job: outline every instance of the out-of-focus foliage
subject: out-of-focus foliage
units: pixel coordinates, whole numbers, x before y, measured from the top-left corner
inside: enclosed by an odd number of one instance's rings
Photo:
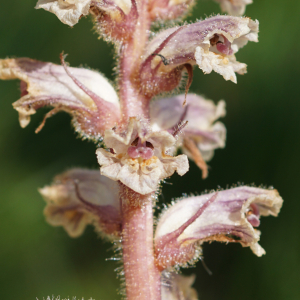
[[[227,145],[225,149],[217,150],[212,161],[208,179],[201,181],[201,172],[191,163],[191,171],[183,177],[174,176],[169,180],[173,185],[164,185],[160,205],[184,193],[198,192],[239,182],[272,185],[279,190],[285,201],[282,211],[278,218],[263,218],[260,228],[262,232],[261,244],[267,252],[266,256],[258,258],[248,249],[242,249],[239,245],[205,244],[204,249],[205,262],[214,274],[209,276],[200,263],[187,273],[198,272],[195,285],[201,299],[243,300],[262,299],[299,299],[300,257],[299,220],[300,202],[298,194],[300,162],[300,127],[299,123],[300,105],[299,93],[300,57],[297,53],[300,3],[296,0],[278,1],[258,0],[247,7],[246,15],[260,21],[259,44],[251,43],[237,54],[238,59],[248,64],[248,74],[238,77],[238,85],[224,81],[222,77],[216,74],[205,75],[197,68],[191,90],[214,100],[226,99],[228,115],[223,120],[228,130]],[[92,143],[78,139],[71,128],[69,115],[62,113],[48,120],[45,127],[37,136],[33,131],[42,120],[43,111],[37,112],[27,129],[21,129],[11,103],[19,98],[18,81],[0,82],[0,153],[1,157],[0,180],[1,203],[0,216],[0,299],[40,299],[53,294],[62,298],[75,296],[100,300],[119,299],[116,290],[119,286],[114,269],[119,267],[118,263],[104,260],[114,255],[110,244],[102,242],[91,229],[78,239],[70,239],[62,228],[54,228],[45,223],[42,211],[45,205],[36,188],[49,184],[55,175],[71,167],[98,167],[95,154],[95,147]],[[0,57],[27,57],[59,63],[59,55],[64,49],[72,66],[86,65],[99,70],[112,80],[114,75],[112,47],[93,35],[91,19],[83,19],[72,29],[58,21],[54,15],[41,10],[34,10],[35,1],[0,0]],[[212,1],[198,0],[198,4],[189,19],[194,20],[219,11],[219,6]]]

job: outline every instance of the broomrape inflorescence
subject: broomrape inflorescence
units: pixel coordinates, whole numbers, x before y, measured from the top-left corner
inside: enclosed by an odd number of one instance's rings
[[[260,236],[259,225],[261,216],[278,215],[283,201],[276,190],[244,186],[197,196],[186,197],[176,201],[162,212],[158,220],[155,232],[153,226],[153,210],[162,181],[176,172],[182,176],[189,170],[188,158],[194,161],[202,171],[202,178],[209,176],[206,161],[211,160],[215,149],[225,147],[226,130],[224,124],[217,120],[225,115],[225,103],[222,99],[216,106],[212,101],[188,92],[193,76],[193,68],[196,64],[206,75],[214,71],[236,84],[236,74],[246,74],[246,64],[237,61],[235,54],[250,41],[258,42],[258,22],[241,16],[250,0],[216,0],[224,11],[232,15],[217,15],[195,23],[165,29],[151,35],[151,24],[156,21],[173,20],[184,16],[195,3],[191,0],[39,0],[36,7],[52,12],[65,24],[73,26],[84,16],[91,15],[99,32],[105,39],[113,42],[119,54],[118,67],[118,93],[102,74],[88,69],[68,67],[62,53],[60,66],[25,58],[0,60],[0,79],[20,79],[21,98],[12,105],[18,112],[21,127],[26,127],[36,110],[45,106],[52,106],[35,132],[41,131],[47,118],[60,111],[70,113],[76,131],[83,137],[102,145],[96,152],[101,170],[73,169],[55,177],[54,183],[39,190],[47,203],[44,213],[48,222],[54,226],[62,226],[72,238],[81,235],[88,224],[93,224],[98,232],[112,241],[121,241],[127,300],[197,300],[197,292],[191,287],[195,276],[185,277],[175,272],[200,258],[202,242],[209,241],[236,242],[251,249],[258,257],[266,252],[258,243]],[[164,98],[159,96],[179,87],[185,72],[188,77],[184,94]],[[179,147],[184,154],[175,155]]]

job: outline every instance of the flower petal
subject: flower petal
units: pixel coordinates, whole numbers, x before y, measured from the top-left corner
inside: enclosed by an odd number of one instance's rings
[[[39,0],[37,3],[35,8],[38,9],[42,8],[48,11],[54,13],[58,17],[61,22],[70,26],[74,26],[79,20],[82,15],[88,15],[90,6],[91,0]]]
[[[183,199],[174,204],[163,213],[158,223],[155,236],[155,248],[157,260],[157,264],[163,269],[172,265],[185,263],[195,257],[195,247],[196,243],[201,244],[205,241],[239,242],[244,247],[249,246],[256,255],[260,256],[265,253],[258,243],[260,235],[259,231],[253,228],[250,216],[255,212],[257,217],[270,215],[277,216],[282,205],[283,201],[276,190],[270,190],[244,186],[240,187],[200,196],[196,196]]]
[[[93,224],[97,230],[110,235],[119,235],[121,223],[119,208],[118,185],[104,176],[101,176],[97,170],[76,169],[72,169],[64,173],[55,177],[54,183],[39,190],[47,203],[44,213],[48,223],[54,226],[63,226],[64,228],[71,237],[77,237],[81,235],[88,224]]]
[[[164,300],[197,300],[198,298],[197,293],[195,289],[191,287],[193,284],[195,280],[195,274],[193,274],[189,276],[185,276],[173,273],[163,272],[162,276],[161,295],[161,299]]]
[[[110,83],[100,73],[86,69],[80,68],[67,68],[68,74],[63,66],[38,61],[25,58],[11,59],[0,60],[0,79],[20,79],[22,96],[20,100],[16,101],[13,106],[19,113],[20,126],[25,127],[30,121],[30,115],[34,114],[38,108],[45,106],[52,106],[56,108],[55,112],[60,111],[65,111],[69,113],[73,116],[73,121],[76,131],[80,132],[83,136],[90,138],[99,138],[103,133],[105,129],[113,126],[119,118],[120,112],[118,97]],[[87,93],[85,89],[90,89],[90,94]],[[74,79],[78,81],[76,85]],[[80,88],[77,84],[82,85]]]

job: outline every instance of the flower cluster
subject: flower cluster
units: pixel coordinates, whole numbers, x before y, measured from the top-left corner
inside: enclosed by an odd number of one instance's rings
[[[236,53],[250,41],[258,42],[258,22],[246,17],[241,17],[251,0],[215,0],[228,15],[218,15],[190,24],[178,25],[151,34],[151,24],[157,21],[176,20],[184,17],[194,4],[194,0],[39,0],[36,6],[55,14],[61,22],[73,27],[82,17],[90,15],[93,19],[97,32],[107,40],[113,42],[119,56],[118,65],[119,74],[116,88],[99,72],[89,69],[69,67],[65,61],[65,56],[61,54],[61,65],[22,58],[0,60],[0,80],[20,79],[21,98],[12,104],[19,114],[20,125],[24,128],[39,108],[51,107],[36,132],[40,131],[45,124],[46,119],[61,111],[69,113],[76,132],[82,137],[94,141],[99,147],[96,152],[100,170],[72,169],[55,177],[53,184],[39,190],[47,204],[44,213],[48,222],[54,226],[62,226],[72,238],[82,234],[87,225],[92,224],[100,234],[113,241],[122,240],[127,300],[197,300],[197,293],[191,286],[195,280],[195,276],[185,277],[174,272],[178,269],[196,261],[202,253],[202,244],[207,241],[215,241],[239,243],[244,247],[250,247],[254,254],[261,256],[266,252],[258,243],[260,236],[259,226],[261,216],[277,216],[282,205],[282,199],[276,190],[244,186],[176,200],[161,212],[154,232],[153,211],[162,183],[176,172],[182,177],[189,169],[188,157],[202,170],[202,179],[208,176],[207,162],[212,158],[216,149],[225,147],[226,127],[218,120],[226,115],[225,102],[221,99],[217,104],[189,91],[193,78],[193,67],[197,65],[206,75],[213,71],[236,84],[238,74],[246,74],[246,64],[237,61]],[[166,97],[164,93],[180,89],[185,82],[185,93]]]

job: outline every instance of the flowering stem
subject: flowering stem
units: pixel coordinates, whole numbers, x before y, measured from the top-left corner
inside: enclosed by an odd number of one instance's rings
[[[160,300],[160,274],[154,262],[153,239],[153,201],[154,193],[142,195],[135,192],[126,186],[120,183],[120,197],[122,208],[122,237],[123,257],[126,286],[126,294],[128,300]]]
[[[137,1],[138,16],[135,30],[131,38],[123,42],[120,51],[120,60],[119,93],[121,108],[123,115],[123,121],[126,123],[129,117],[136,116],[141,116],[149,120],[149,104],[150,98],[142,94],[140,90],[140,84],[139,73],[143,52],[148,41],[148,33],[151,24],[148,11],[148,0]]]

